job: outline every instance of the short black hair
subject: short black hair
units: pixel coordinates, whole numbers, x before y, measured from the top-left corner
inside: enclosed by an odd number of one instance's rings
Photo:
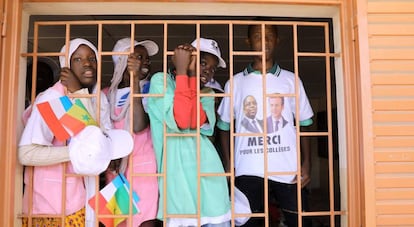
[[[250,37],[253,29],[258,26],[262,26],[259,24],[252,24],[248,25],[248,37]],[[272,27],[275,33],[277,37],[278,35],[278,26],[274,24],[268,24],[264,26],[268,27],[266,26],[271,26],[271,29]]]

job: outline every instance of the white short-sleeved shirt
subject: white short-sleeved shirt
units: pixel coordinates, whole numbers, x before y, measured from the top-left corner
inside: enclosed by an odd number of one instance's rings
[[[295,116],[299,117],[299,121],[304,121],[312,118],[313,112],[301,81],[299,79],[299,114],[296,113],[296,100],[294,96],[295,92],[295,75],[291,72],[281,69],[277,64],[266,74],[266,94],[273,94],[277,93],[291,95],[284,97],[284,107],[282,111],[282,115],[285,120],[285,126],[276,132],[268,133],[266,137],[260,136],[237,136],[235,140],[235,149],[234,153],[235,161],[235,175],[239,176],[243,175],[264,176],[264,144],[267,143],[268,167],[268,172],[293,172],[297,171],[296,129],[295,130],[294,121]],[[220,120],[226,123],[230,123],[230,111],[234,111],[236,133],[244,133],[242,121],[245,115],[243,108],[243,101],[248,96],[254,97],[257,103],[257,111],[256,118],[263,121],[263,125],[270,123],[270,106],[268,102],[268,98],[263,97],[263,78],[260,72],[252,70],[251,65],[242,72],[235,75],[233,79],[233,107],[230,106],[230,97],[224,97],[217,111],[220,117]],[[285,183],[294,183],[295,175],[275,175],[268,178],[272,180]],[[230,93],[230,81],[225,84],[225,93]],[[264,112],[264,102],[266,102],[266,112]],[[267,130],[273,126],[268,125]]]

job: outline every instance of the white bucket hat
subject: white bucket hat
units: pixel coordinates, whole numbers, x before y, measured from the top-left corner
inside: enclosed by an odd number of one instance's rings
[[[130,154],[133,148],[133,140],[131,135],[128,131],[120,129],[113,129],[103,132],[99,127],[90,125],[86,127],[74,137],[72,137],[68,146],[70,159],[75,172],[79,174],[88,175],[98,175],[106,170],[111,160],[122,158]]]
[[[219,62],[218,66],[224,68],[226,68],[226,64],[224,60],[221,56],[220,48],[219,48],[218,44],[215,40],[203,38],[200,38],[200,45],[199,49],[200,51],[209,53],[214,55],[218,58]],[[194,47],[197,48],[198,42],[197,44],[197,39],[190,44]]]
[[[134,47],[140,45],[144,46],[145,47],[147,51],[149,56],[153,56],[157,54],[159,49],[158,45],[154,42],[150,40],[136,41],[134,39]],[[115,45],[112,52],[123,52],[128,51],[131,47],[131,38],[130,39],[129,37],[118,40]],[[120,58],[120,55],[112,55],[112,58],[115,65],[117,64]]]

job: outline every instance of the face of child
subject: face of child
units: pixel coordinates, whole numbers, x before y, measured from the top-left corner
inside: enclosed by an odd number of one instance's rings
[[[203,87],[207,82],[211,81],[215,74],[219,62],[217,57],[214,55],[209,53],[203,52],[202,52],[200,56],[200,86]]]
[[[151,64],[150,57],[149,57],[147,49],[143,46],[139,45],[134,48],[134,54],[136,54],[137,58],[137,59],[141,60],[141,76],[139,79],[141,80],[146,78],[149,73],[151,68],[150,66]]]
[[[278,41],[278,39],[276,31],[273,26],[265,26],[265,49],[266,59],[270,59],[273,57],[273,53],[277,45]],[[257,51],[262,51],[262,35],[261,26],[259,25],[252,25],[248,39],[248,42],[252,50]]]
[[[80,82],[82,87],[92,87],[96,84],[97,78],[96,70],[97,68],[97,60],[94,51],[89,47],[85,45],[80,45],[72,55],[70,61],[71,69]]]
[[[148,75],[151,69],[150,65],[151,65],[150,57],[149,57],[147,49],[143,46],[139,45],[134,47],[134,52],[133,54],[135,58],[141,61],[140,71],[138,79],[141,80],[145,79]],[[127,69],[124,71],[122,83],[123,87],[129,87],[130,85],[130,74]]]

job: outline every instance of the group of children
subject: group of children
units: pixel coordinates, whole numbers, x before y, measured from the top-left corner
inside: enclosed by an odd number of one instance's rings
[[[165,221],[167,226],[187,226],[226,227],[231,225],[232,209],[227,177],[217,175],[229,170],[229,147],[230,113],[234,111],[235,132],[242,132],[243,100],[247,97],[254,97],[260,106],[268,97],[263,97],[263,89],[269,94],[295,94],[295,75],[280,68],[275,61],[273,53],[279,41],[276,26],[265,26],[266,83],[264,87],[262,76],[262,55],[255,56],[253,63],[233,77],[233,86],[227,81],[225,88],[226,93],[232,92],[233,103],[231,97],[225,96],[216,112],[214,92],[209,86],[218,68],[227,68],[216,40],[202,38],[177,46],[171,59],[173,66],[167,73],[159,72],[151,76],[150,57],[158,53],[158,47],[155,42],[148,40],[138,42],[129,38],[118,40],[112,52],[132,52],[128,55],[113,55],[114,71],[110,87],[102,89],[99,113],[96,109],[96,98],[85,98],[85,94],[96,94],[98,54],[95,45],[84,39],[71,40],[68,48],[64,46],[60,52],[67,53],[59,58],[62,68],[59,82],[38,95],[25,114],[27,120],[19,145],[19,161],[26,166],[34,166],[32,190],[25,186],[24,201],[24,214],[42,215],[31,220],[32,226],[61,226],[61,219],[52,215],[65,214],[65,226],[92,226],[97,223],[85,221],[88,217],[86,202],[88,194],[81,177],[74,176],[64,177],[62,172],[77,173],[72,168],[69,148],[70,140],[58,141],[39,112],[37,104],[67,95],[78,97],[96,121],[99,115],[99,127],[105,132],[114,128],[132,132],[133,150],[131,155],[112,161],[103,173],[106,185],[121,172],[132,182],[132,188],[139,196],[139,212],[133,216],[133,226],[157,226],[159,220]],[[268,134],[268,172],[297,172],[296,130],[294,124],[294,115],[299,117],[301,126],[311,125],[313,113],[301,82],[299,86],[299,104],[293,96],[285,96],[282,114],[285,121],[283,129]],[[246,213],[264,212],[264,190],[263,143],[259,142],[264,133],[236,137],[234,154],[235,160],[235,185],[248,201]],[[288,226],[297,226],[297,177],[293,175],[269,175],[269,191],[278,199]],[[262,51],[261,25],[249,25],[248,43],[253,51]],[[308,153],[304,152],[304,158],[301,171],[302,187],[309,183],[310,160]],[[217,151],[210,139],[216,127],[220,128],[221,151]],[[264,226],[263,218],[249,218],[239,224],[245,226]],[[66,191],[66,207],[62,210],[62,191]],[[256,118],[265,119],[262,108],[258,108]],[[138,96],[131,98],[132,94],[152,94],[147,97]],[[25,172],[25,184],[29,184],[29,175]],[[23,218],[23,226],[28,226],[28,218]],[[29,191],[32,203],[28,208]],[[222,164],[219,152],[225,156]],[[127,221],[123,221],[119,226],[127,226]],[[301,113],[295,113],[297,104]],[[200,51],[198,62],[196,51]],[[162,174],[158,179],[154,173]],[[151,176],[139,176],[147,173]]]

